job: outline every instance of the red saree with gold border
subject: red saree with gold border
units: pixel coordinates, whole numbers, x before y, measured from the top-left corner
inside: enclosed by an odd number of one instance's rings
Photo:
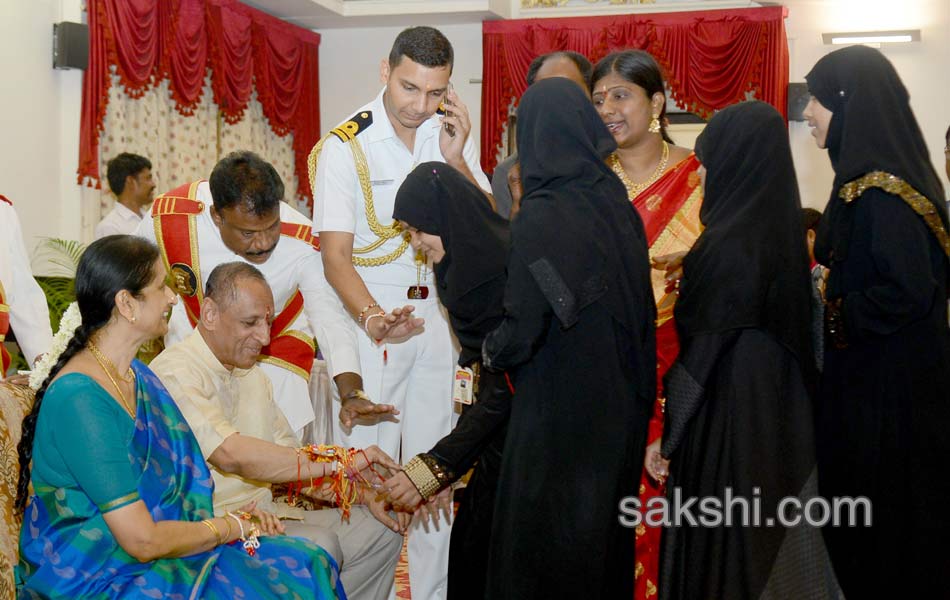
[[[701,165],[693,153],[689,155],[654,183],[631,200],[643,220],[651,259],[671,253],[688,251],[701,233],[699,215],[702,199],[702,189],[697,171]],[[651,275],[657,310],[657,397],[649,426],[647,444],[661,437],[663,429],[665,395],[662,386],[662,378],[677,356],[679,346],[673,315],[676,293],[666,293],[665,271],[653,270]],[[640,524],[636,530],[635,599],[642,600],[656,597],[661,529]],[[651,498],[664,495],[662,487],[658,487],[644,469],[641,474],[638,495],[644,509]]]

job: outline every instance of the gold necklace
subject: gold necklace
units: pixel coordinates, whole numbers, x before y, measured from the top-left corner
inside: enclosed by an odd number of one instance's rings
[[[136,418],[134,408],[129,402],[112,373],[116,369],[113,363],[105,357],[94,343],[91,340],[87,345],[94,358],[103,370],[113,385],[119,396],[122,407],[133,420]],[[130,366],[129,371],[129,381],[120,376],[125,382],[132,383],[134,380],[134,373]]]
[[[113,362],[104,355],[94,342],[90,341],[87,346],[100,364],[105,368],[106,364],[123,382],[130,383],[134,380],[134,372],[130,366],[125,376],[119,374],[117,368]]]
[[[619,159],[617,152],[612,153],[609,159],[610,165],[613,171],[618,175],[628,192],[628,198],[631,200],[635,199],[640,193],[654,183],[664,172],[669,159],[669,144],[664,140],[662,143],[662,151],[661,158],[656,168],[648,180],[641,183],[635,183],[630,180]]]

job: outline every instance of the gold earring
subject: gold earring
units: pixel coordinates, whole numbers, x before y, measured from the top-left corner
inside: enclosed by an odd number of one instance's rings
[[[654,114],[648,128],[648,132],[656,134],[661,132],[661,128],[659,118],[658,120],[658,115]]]
[[[133,315],[129,320],[130,323],[133,324],[136,322],[137,318]]]

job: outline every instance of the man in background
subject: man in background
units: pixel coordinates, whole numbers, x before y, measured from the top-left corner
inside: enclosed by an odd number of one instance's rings
[[[131,153],[121,153],[109,161],[107,167],[107,178],[110,188],[116,199],[115,207],[95,226],[95,239],[116,234],[133,234],[144,216],[143,210],[152,202],[155,186],[151,170],[151,162],[145,157]]]
[[[536,57],[529,66],[526,77],[527,86],[531,86],[534,82],[552,77],[564,77],[577,82],[589,96],[593,67],[589,60],[581,54],[573,51],[558,51]],[[508,219],[517,211],[517,207],[513,210],[513,196],[520,201],[520,170],[517,165],[517,154],[513,153],[496,166],[491,181],[492,191],[496,204],[496,212]],[[514,135],[514,131],[509,131],[509,135]]]

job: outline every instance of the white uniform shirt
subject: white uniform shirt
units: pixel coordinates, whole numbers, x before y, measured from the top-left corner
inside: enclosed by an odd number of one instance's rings
[[[304,298],[304,310],[290,328],[315,335],[326,360],[331,377],[346,372],[361,373],[354,322],[324,277],[321,256],[308,243],[282,235],[273,253],[264,264],[254,264],[264,275],[273,293],[276,311],[280,311],[299,288]],[[204,286],[212,270],[222,263],[238,261],[250,263],[226,247],[210,214],[212,199],[208,182],[204,181],[197,188],[196,199],[204,204],[204,211],[196,217],[200,275]],[[259,363],[272,380],[275,399],[295,431],[299,431],[315,418],[307,384],[303,378],[275,365]],[[165,342],[167,347],[182,340],[193,331],[183,303],[179,302],[173,309]],[[308,219],[285,203],[280,202],[280,218],[282,222],[310,224]],[[139,226],[135,234],[156,242],[153,218],[147,218]]]
[[[20,224],[14,208],[5,201],[0,200],[0,269],[0,282],[4,289],[5,300],[9,307],[10,327],[14,333],[23,354],[29,364],[39,355],[45,353],[51,348],[52,334],[45,294],[33,277],[27,251],[22,236]]]
[[[96,226],[94,239],[98,240],[103,237],[110,235],[121,234],[134,234],[139,225],[147,213],[137,213],[117,201],[114,207]]]
[[[384,88],[374,100],[356,112],[371,111],[373,123],[357,134],[369,166],[375,212],[381,225],[386,226],[391,223],[396,193],[406,177],[418,164],[430,161],[446,162],[439,146],[440,123],[438,115],[434,115],[418,127],[412,153],[396,135],[383,104]],[[365,214],[365,203],[351,149],[332,134],[324,143],[319,159],[314,188],[314,232],[334,231],[354,233],[354,248],[366,246],[379,239],[370,229]],[[381,267],[356,267],[365,283],[407,286],[417,284],[417,270],[411,245],[397,260]],[[463,156],[481,188],[490,193],[490,185],[480,166],[478,150],[470,135],[464,146]],[[369,258],[383,256],[396,249],[403,240],[397,236],[363,257]],[[433,285],[431,272],[422,283]]]

